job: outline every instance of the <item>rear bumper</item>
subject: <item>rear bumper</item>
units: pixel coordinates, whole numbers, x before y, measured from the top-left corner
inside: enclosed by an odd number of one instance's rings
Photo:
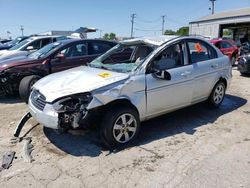
[[[29,100],[29,110],[34,119],[41,124],[42,124],[46,127],[54,129],[59,129],[59,123],[58,114],[54,109],[52,105],[47,103],[46,104],[42,112],[41,110],[40,110],[35,107],[32,103],[30,99]]]

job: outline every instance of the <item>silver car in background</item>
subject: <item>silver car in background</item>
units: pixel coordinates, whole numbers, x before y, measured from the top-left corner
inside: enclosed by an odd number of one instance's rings
[[[61,40],[67,39],[67,37],[63,36],[33,36],[35,37],[30,37],[17,44],[11,48],[7,50],[1,50],[0,53],[0,61],[4,60],[21,56],[26,56],[33,52],[34,52],[51,43]]]
[[[37,121],[47,127],[64,130],[97,123],[100,127],[101,134],[106,142],[109,146],[115,146],[125,144],[134,139],[138,134],[141,122],[175,110],[207,100],[212,107],[219,107],[223,100],[226,90],[229,86],[232,75],[231,65],[228,57],[224,56],[218,49],[202,38],[196,37],[174,37],[166,36],[157,38],[143,38],[127,40],[122,42],[98,58],[93,61],[87,66],[82,66],[48,76],[38,81],[34,86],[29,99],[29,108],[32,115]]]

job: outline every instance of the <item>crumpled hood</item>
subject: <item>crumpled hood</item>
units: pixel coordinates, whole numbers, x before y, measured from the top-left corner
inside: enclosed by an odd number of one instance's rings
[[[101,69],[84,66],[80,66],[72,69],[50,75],[38,81],[33,87],[41,92],[46,98],[46,102],[52,102],[57,99],[66,96],[73,94],[81,93],[86,92],[90,92],[96,89],[125,79],[129,77],[129,74],[123,73],[119,73]]]
[[[28,52],[27,51],[11,50],[3,50],[1,51],[0,52],[0,59],[1,61],[7,59],[19,56],[23,56],[28,55]]]

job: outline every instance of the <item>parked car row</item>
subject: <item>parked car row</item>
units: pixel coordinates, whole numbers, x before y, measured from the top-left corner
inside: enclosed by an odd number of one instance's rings
[[[99,130],[104,141],[111,147],[126,144],[136,138],[139,132],[141,122],[178,109],[207,100],[212,107],[219,107],[224,98],[225,92],[229,85],[232,75],[232,68],[229,58],[223,55],[220,50],[209,42],[199,37],[184,37],[166,36],[158,38],[142,38],[123,41],[117,44],[113,42],[90,40],[79,41],[75,40],[60,41],[49,45],[28,56],[26,60],[19,60],[15,63],[9,61],[1,64],[1,76],[1,84],[8,83],[22,82],[19,87],[31,88],[31,93],[28,100],[29,112],[17,127],[15,134],[17,137],[23,124],[31,117],[35,118],[38,122],[47,127],[62,130],[73,129],[84,126],[100,125]],[[24,84],[21,79],[25,79]],[[86,66],[77,66],[81,64]]]
[[[209,42],[213,43],[218,49],[220,49],[223,54],[228,56],[230,58],[231,62],[231,63],[234,67],[236,60],[238,60],[239,50],[239,49],[235,43],[234,42],[234,41],[227,39],[228,40],[224,39],[214,39]]]
[[[249,74],[250,74],[250,43],[248,42],[246,42],[241,46],[240,51],[240,57],[241,57],[238,62],[238,69],[242,75]]]
[[[2,44],[0,44],[0,50],[7,50],[23,41],[24,40],[28,38],[27,36],[22,36],[24,37],[18,37],[15,39],[6,43]]]
[[[15,57],[22,56],[26,56],[31,53],[36,51],[49,44],[53,42],[66,39],[66,37],[64,36],[33,36],[35,37],[30,37],[26,39],[25,39],[11,48],[7,50],[1,50],[0,53],[0,61],[8,59]]]
[[[63,38],[61,37],[50,36],[52,37],[33,37],[28,39],[29,42],[24,41],[17,45],[5,53],[5,57],[12,55],[16,57],[12,58],[7,58],[3,60],[0,59],[0,86],[2,95],[13,94],[19,92],[22,99],[27,103],[32,85],[38,80],[43,77],[49,74],[72,68],[77,66],[84,65],[91,61],[101,54],[105,52],[117,44],[116,42],[107,41],[103,40],[88,40],[76,39],[60,40]],[[40,48],[42,49],[37,51],[26,56],[22,55],[29,53],[24,49],[32,49],[34,50]],[[50,43],[54,41],[58,42]],[[43,48],[40,47],[44,46]]]

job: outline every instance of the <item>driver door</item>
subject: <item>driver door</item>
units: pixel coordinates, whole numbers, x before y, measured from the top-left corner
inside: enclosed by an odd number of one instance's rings
[[[84,42],[76,43],[71,44],[63,49],[62,49],[55,53],[55,55],[51,60],[50,62],[51,68],[52,73],[61,71],[65,70],[82,65],[84,65],[87,61],[86,62],[87,52],[87,44]],[[63,55],[63,58],[57,58],[58,53]]]
[[[192,98],[194,78],[193,73],[194,69],[192,64],[189,64],[187,53],[187,48],[185,42],[178,42],[169,46],[163,50],[160,54],[156,55],[152,60],[150,64],[151,69],[146,76],[147,91],[147,114],[149,117],[152,116],[169,111],[174,110],[187,105],[191,104],[191,98]],[[155,74],[156,69],[166,70],[170,74],[171,78],[170,80],[162,79],[156,77]]]

